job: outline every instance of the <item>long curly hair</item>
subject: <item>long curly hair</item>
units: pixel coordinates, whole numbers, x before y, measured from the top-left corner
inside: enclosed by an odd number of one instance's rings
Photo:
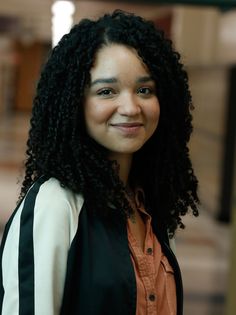
[[[192,131],[192,117],[189,111],[193,108],[189,89],[187,74],[180,61],[180,55],[174,51],[171,41],[165,38],[163,31],[156,28],[153,23],[133,14],[117,10],[111,14],[107,14],[96,20],[84,19],[67,33],[52,51],[42,71],[33,105],[31,124],[27,146],[27,154],[25,175],[20,196],[21,200],[33,182],[43,175],[57,178],[63,187],[66,187],[77,193],[82,193],[87,203],[92,205],[94,211],[103,215],[109,213],[118,214],[125,218],[133,212],[125,198],[124,187],[118,176],[117,163],[109,160],[107,150],[89,137],[86,131],[83,106],[85,89],[90,82],[90,71],[94,63],[97,51],[103,46],[115,43],[134,48],[147,66],[156,84],[161,113],[158,128],[141,149],[134,154],[129,180],[134,185],[141,186],[144,192],[146,208],[157,222],[166,228],[173,235],[178,226],[184,227],[181,218],[191,208],[194,215],[198,215],[197,181],[192,168],[187,145]]]

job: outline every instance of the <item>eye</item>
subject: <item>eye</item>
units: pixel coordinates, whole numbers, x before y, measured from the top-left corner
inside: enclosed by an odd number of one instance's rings
[[[102,96],[110,96],[114,94],[115,93],[112,89],[108,88],[104,88],[100,90],[97,92],[97,95]]]
[[[147,96],[153,94],[153,89],[152,89],[148,87],[142,87],[140,88],[139,88],[137,92],[139,93],[137,94],[141,94]]]

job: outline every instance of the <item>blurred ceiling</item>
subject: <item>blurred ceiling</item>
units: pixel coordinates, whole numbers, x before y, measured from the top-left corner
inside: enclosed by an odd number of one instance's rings
[[[215,6],[226,7],[224,6],[232,7],[236,7],[236,0],[120,0],[118,1],[123,2],[135,4],[139,3],[150,4],[161,4],[159,3],[168,4],[177,4],[175,3],[181,4],[185,4],[209,6]],[[103,1],[110,2],[117,2],[117,0],[105,0]],[[79,0],[73,0],[76,1],[81,1]]]
[[[28,37],[28,38],[32,37],[47,41],[51,41],[51,6],[53,2],[52,0],[5,0],[0,0],[0,21],[3,20],[0,24],[7,23],[6,18],[8,19],[8,27],[12,23],[14,30],[18,36]],[[148,18],[158,17],[164,15],[171,10],[170,6],[162,6],[153,4],[135,3],[136,1],[119,2],[112,0],[96,1],[84,0],[82,1],[75,1],[76,9],[74,16],[74,23],[78,22],[81,18],[86,17],[92,18],[107,12],[113,11],[115,9],[121,9],[126,11],[130,11]]]
[[[0,0],[0,32],[3,33],[4,26],[9,28],[12,33],[26,42],[34,38],[46,41],[51,41],[51,6],[54,0]],[[86,17],[93,18],[106,12],[110,12],[118,8],[126,11],[130,11],[143,16],[146,18],[155,19],[171,14],[174,5],[169,5],[159,2],[165,2],[164,0],[95,0],[74,0],[76,7],[76,11],[74,17],[74,23],[78,22],[81,18]],[[201,2],[205,4],[222,3],[233,3],[236,7],[236,0],[179,0],[179,2],[185,3],[190,2],[194,3]],[[174,0],[166,0],[167,3],[174,2]]]

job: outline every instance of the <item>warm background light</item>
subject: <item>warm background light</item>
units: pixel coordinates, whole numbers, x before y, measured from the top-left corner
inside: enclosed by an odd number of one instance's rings
[[[69,1],[61,0],[54,2],[51,9],[53,15],[52,18],[52,45],[53,47],[57,44],[64,34],[68,33],[70,30],[73,23],[73,15],[75,11],[75,7],[73,2]]]

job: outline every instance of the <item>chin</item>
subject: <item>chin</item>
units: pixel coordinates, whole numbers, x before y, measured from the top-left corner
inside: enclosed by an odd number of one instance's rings
[[[142,145],[136,146],[125,148],[122,150],[120,147],[118,151],[117,149],[117,152],[123,154],[121,153],[126,154],[132,154],[136,152],[140,149],[142,148],[143,144]]]

